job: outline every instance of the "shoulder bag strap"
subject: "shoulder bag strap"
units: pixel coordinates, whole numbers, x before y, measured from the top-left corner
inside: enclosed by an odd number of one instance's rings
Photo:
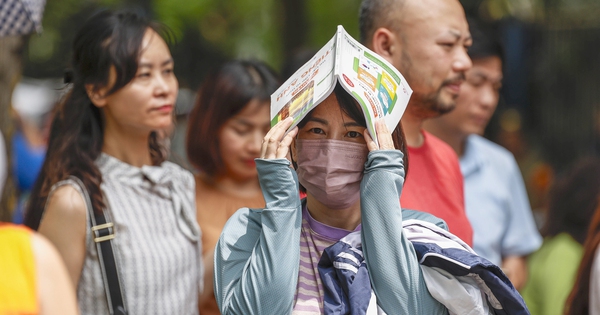
[[[114,224],[111,222],[107,222],[104,212],[99,213],[93,210],[90,197],[86,187],[79,178],[73,176],[69,177],[76,182],[80,187],[85,199],[87,210],[90,220],[92,236],[93,240],[96,245],[101,271],[105,285],[104,286],[108,304],[109,311],[111,315],[127,315],[124,303],[124,297],[121,288],[121,284],[119,278],[113,249],[111,240],[115,238],[114,231]]]

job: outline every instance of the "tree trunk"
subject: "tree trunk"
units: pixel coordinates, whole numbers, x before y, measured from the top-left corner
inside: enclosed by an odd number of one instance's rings
[[[7,179],[1,196],[0,207],[0,221],[11,221],[12,216],[12,212],[16,205],[16,190],[10,169],[11,163],[11,141],[13,133],[13,119],[11,113],[11,101],[12,91],[20,79],[22,70],[22,59],[25,40],[24,36],[11,36],[7,37],[0,37],[0,130],[4,136],[6,145],[7,163],[8,167],[7,171]]]
[[[282,0],[283,10],[283,27],[282,36],[284,51],[284,60],[287,60],[292,57],[306,44],[306,40],[308,36],[308,27],[306,1],[304,0]]]

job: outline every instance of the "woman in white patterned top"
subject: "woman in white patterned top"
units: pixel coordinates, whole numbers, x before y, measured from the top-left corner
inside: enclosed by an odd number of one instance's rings
[[[177,95],[178,83],[173,73],[173,61],[160,26],[133,13],[103,11],[93,15],[82,27],[74,39],[70,92],[60,106],[52,124],[46,161],[33,193],[26,220],[27,224],[51,240],[62,255],[77,292],[81,314],[109,314],[109,309],[98,256],[88,218],[88,211],[103,212],[108,222],[114,223],[112,244],[126,311],[130,314],[196,314],[202,274],[200,231],[195,219],[194,180],[191,174],[166,160],[166,150],[161,146],[160,135],[171,127],[173,109]],[[91,209],[86,206],[85,193],[89,193]]]

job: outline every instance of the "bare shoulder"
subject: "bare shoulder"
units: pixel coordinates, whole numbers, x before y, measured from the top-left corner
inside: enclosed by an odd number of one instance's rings
[[[78,189],[70,185],[65,185],[58,188],[52,192],[48,199],[38,231],[46,237],[56,246],[58,246],[61,253],[60,246],[56,243],[61,239],[65,239],[62,241],[67,242],[74,237],[84,240],[86,231],[86,221],[87,215],[85,202],[81,194]]]
[[[71,185],[65,185],[56,189],[49,197],[45,211],[45,216],[53,214],[63,216],[72,217],[81,217],[85,218],[86,212],[86,205],[83,197],[77,188]]]
[[[53,244],[65,263],[74,287],[78,283],[85,256],[86,244],[86,235],[87,217],[86,206],[83,198],[78,189],[70,185],[63,185],[54,190],[49,197],[38,231]]]

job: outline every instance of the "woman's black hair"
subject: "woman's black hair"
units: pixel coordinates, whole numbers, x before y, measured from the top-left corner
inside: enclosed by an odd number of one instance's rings
[[[134,78],[138,68],[138,63],[142,50],[142,40],[147,30],[153,30],[164,37],[166,33],[164,27],[132,12],[103,10],[95,14],[84,23],[74,38],[71,68],[69,72],[70,90],[63,101],[57,108],[51,126],[47,153],[40,175],[32,191],[24,223],[34,229],[38,228],[52,185],[71,176],[76,176],[83,182],[91,197],[93,211],[101,212],[105,205],[100,188],[102,176],[95,162],[102,150],[104,129],[100,109],[91,102],[87,88],[94,92],[109,86],[109,75],[112,68],[115,73],[115,80],[106,95],[114,93],[126,85]],[[166,159],[166,153],[159,143],[158,136],[154,131],[148,140],[153,164],[159,164]]]
[[[487,23],[479,19],[469,17],[467,20],[469,24],[469,29],[472,37],[473,43],[471,47],[469,47],[468,54],[471,59],[480,59],[492,56],[499,57],[503,62],[505,57],[504,49],[500,40],[497,25],[491,23]]]
[[[586,157],[576,161],[568,170],[567,172],[558,177],[550,188],[548,196],[549,202],[547,219],[545,224],[541,231],[544,237],[550,237],[555,236],[561,233],[568,233],[574,239],[583,245],[592,216],[598,205],[598,199],[600,195],[600,159],[596,157]]]

